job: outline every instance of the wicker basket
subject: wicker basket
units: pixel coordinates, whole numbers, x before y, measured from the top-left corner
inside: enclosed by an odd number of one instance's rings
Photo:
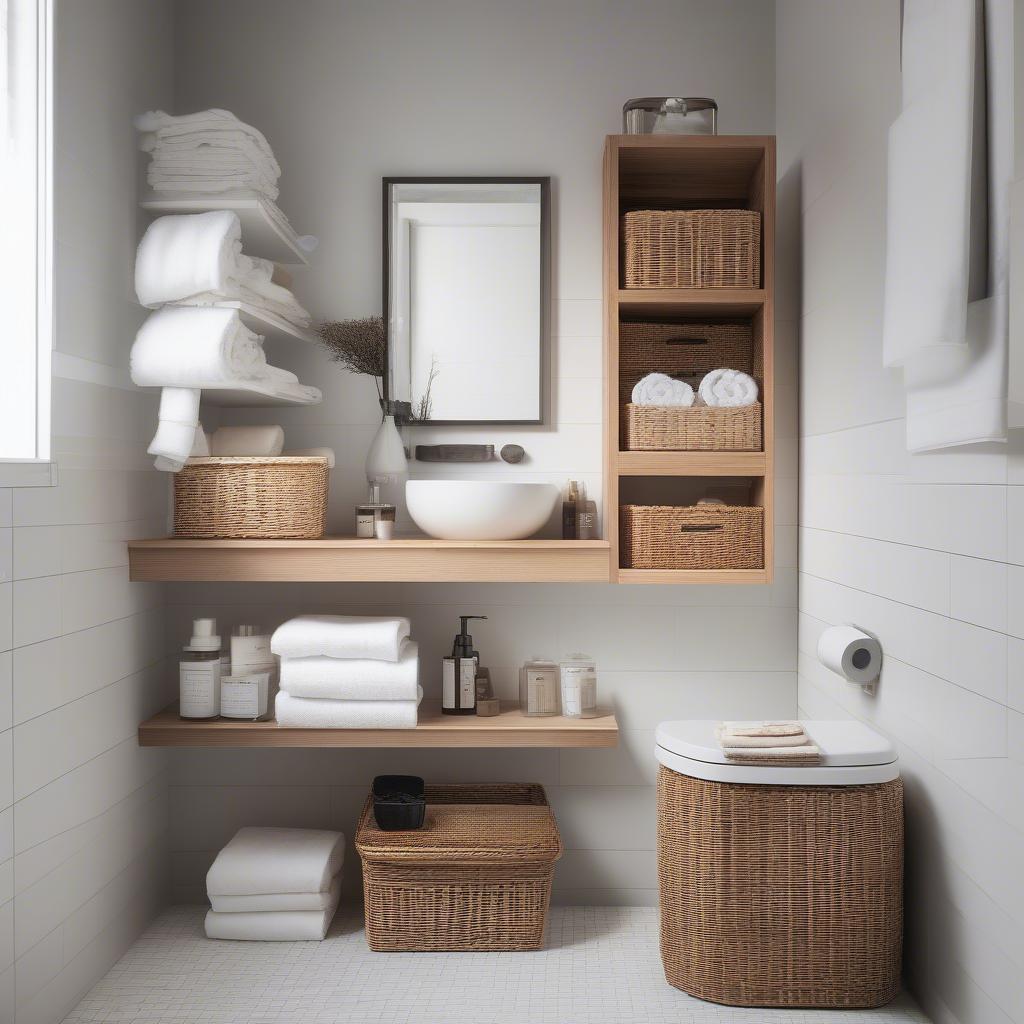
[[[326,457],[211,457],[190,459],[174,478],[174,530],[177,537],[207,539],[313,539],[322,537],[325,529],[329,472]]]
[[[640,210],[626,213],[622,219],[624,288],[757,288],[760,284],[761,262],[760,213],[748,210],[722,209],[718,210]]]
[[[686,506],[622,505],[620,514],[622,567],[649,569],[743,569],[763,568],[764,515],[761,507],[729,506],[710,503]]]
[[[696,389],[702,376],[714,368],[726,367],[748,373],[760,382],[763,375],[760,345],[756,345],[750,320],[733,322],[698,322],[674,323],[630,322],[620,323],[619,396],[621,413],[620,444],[625,451],[644,450],[759,451],[762,447],[762,409],[760,404],[738,408],[632,406],[631,393],[636,382],[653,371],[684,379]]]
[[[902,937],[903,789],[901,780],[868,786],[780,786],[719,783],[689,777],[661,766],[658,778],[658,857],[661,900],[661,949],[666,978],[672,985],[702,999],[737,1006],[836,1007],[875,1007],[891,1001],[899,990]]]
[[[532,950],[542,948],[555,862],[563,852],[556,823],[541,785],[427,786],[427,810],[423,829],[405,832],[383,832],[375,825],[371,798],[366,801],[357,829],[356,848],[362,860],[365,924],[368,947],[373,951]]]

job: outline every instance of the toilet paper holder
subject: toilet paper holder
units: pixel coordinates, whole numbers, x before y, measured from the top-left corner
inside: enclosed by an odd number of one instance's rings
[[[823,631],[818,640],[817,653],[819,661],[826,667],[852,682],[865,688],[867,692],[873,693],[882,667],[882,647],[877,639],[852,625],[830,626]]]

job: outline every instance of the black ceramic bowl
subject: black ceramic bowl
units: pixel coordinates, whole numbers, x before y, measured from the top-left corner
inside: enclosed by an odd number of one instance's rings
[[[425,816],[424,780],[418,776],[400,775],[381,775],[374,778],[372,790],[374,813],[378,827],[384,831],[416,830],[422,827]]]

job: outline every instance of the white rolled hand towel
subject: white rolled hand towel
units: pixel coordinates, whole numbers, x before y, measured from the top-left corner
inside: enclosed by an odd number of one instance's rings
[[[417,700],[354,700],[312,699],[295,697],[282,690],[278,692],[275,703],[275,717],[280,728],[341,729],[414,729],[418,721],[418,704],[423,691],[417,690]]]
[[[178,472],[195,450],[197,438],[203,434],[202,428],[199,424],[199,411],[201,392],[197,389],[167,387],[162,389],[159,410],[158,427],[147,452],[155,457],[155,468],[167,472]]]
[[[757,402],[759,392],[757,384],[751,376],[741,371],[725,368],[720,368],[711,371],[702,378],[698,388],[698,404],[713,407],[742,407],[751,405]]]
[[[418,643],[407,639],[402,645],[401,656],[397,662],[363,659],[343,659],[324,657],[290,658],[282,659],[280,669],[280,689],[294,697],[357,701],[416,700],[418,692]]]
[[[409,638],[411,627],[408,618],[334,615],[302,615],[285,622],[274,633],[271,640],[271,651],[283,658],[326,657],[346,659],[366,659],[394,662],[399,661],[403,642]]]
[[[634,385],[631,397],[633,404],[648,406],[665,406],[686,407],[694,405],[694,389],[687,383],[662,373],[650,373]]]
[[[275,457],[281,455],[284,445],[284,431],[280,425],[222,426],[209,436],[210,454],[216,457],[234,456],[239,457]]]

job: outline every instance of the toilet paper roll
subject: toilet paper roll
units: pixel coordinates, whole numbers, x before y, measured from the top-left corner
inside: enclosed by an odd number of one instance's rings
[[[852,626],[833,626],[825,630],[819,638],[817,650],[819,661],[828,668],[853,682],[861,684],[872,682],[877,679],[881,669],[882,649],[877,640]]]

